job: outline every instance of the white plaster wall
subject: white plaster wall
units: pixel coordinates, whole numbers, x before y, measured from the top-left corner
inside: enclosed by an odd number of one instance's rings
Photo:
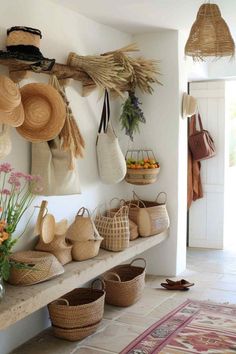
[[[100,24],[46,0],[20,0],[8,1],[0,0],[1,10],[0,39],[0,48],[5,48],[6,29],[15,25],[25,25],[41,29],[43,36],[41,43],[41,49],[44,55],[50,58],[56,58],[58,62],[65,62],[69,52],[74,51],[81,54],[96,54],[118,48],[132,42],[131,36]],[[57,197],[49,197],[49,210],[59,219],[66,217],[71,221],[74,217],[76,212],[81,206],[85,206],[92,210],[100,203],[110,199],[115,196],[123,196],[127,194],[128,188],[125,182],[113,186],[103,185],[99,180],[97,169],[95,150],[95,140],[102,107],[102,100],[98,101],[98,94],[97,90],[87,98],[80,97],[81,87],[78,82],[74,82],[67,90],[68,96],[71,101],[72,108],[86,142],[85,158],[78,161],[82,193],[81,195]],[[24,342],[48,325],[46,310],[42,310],[17,323],[5,331],[0,332],[0,354],[6,354],[13,348]],[[20,137],[16,131],[12,130],[13,149],[11,155],[5,160],[12,163],[15,168],[25,172],[29,172],[30,151],[30,144]],[[117,122],[120,111],[121,100],[112,101],[112,113],[114,125],[119,137],[124,152],[125,152],[128,139],[119,131]],[[28,232],[22,239],[17,248],[29,248],[35,241],[32,235],[34,219]],[[34,74],[28,81],[47,82],[48,76]],[[21,232],[24,226],[25,217],[17,231]],[[1,67],[0,72],[5,73],[5,69]],[[39,205],[41,197],[34,204]]]
[[[157,183],[143,187],[136,187],[135,189],[140,196],[153,199],[161,190],[167,192],[168,197],[167,206],[170,216],[171,224],[169,238],[166,242],[159,246],[152,249],[145,254],[148,256],[148,272],[155,274],[172,275],[176,274],[185,268],[186,254],[186,185],[187,187],[186,178],[186,119],[184,122],[180,117],[182,92],[187,90],[186,74],[181,78],[183,62],[183,54],[179,62],[179,35],[178,31],[167,30],[154,33],[139,35],[135,35],[135,40],[146,57],[160,60],[160,70],[162,74],[160,79],[163,85],[157,87],[152,95],[140,95],[147,122],[141,129],[141,133],[136,142],[138,146],[152,148],[161,165],[161,169]]]

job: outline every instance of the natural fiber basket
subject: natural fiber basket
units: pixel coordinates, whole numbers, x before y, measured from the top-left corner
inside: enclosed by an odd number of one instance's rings
[[[97,329],[100,322],[96,323],[98,324],[94,324],[90,326],[79,328],[67,329],[69,328],[61,328],[56,326],[52,326],[54,335],[57,337],[71,341],[78,341],[83,339],[96,332]]]
[[[70,226],[67,232],[67,234],[66,238],[73,242],[74,241],[88,241],[89,239],[93,239],[94,235],[94,226],[89,212],[87,208],[83,207],[78,211],[74,221]],[[87,216],[85,216],[85,213],[87,213]]]
[[[123,206],[116,212],[114,216],[109,216],[98,214],[95,219],[95,225],[99,233],[103,238],[102,245],[101,243],[101,248],[106,249],[112,251],[121,251],[129,247],[130,232],[129,229],[128,206]]]
[[[158,234],[164,231],[169,228],[170,222],[169,217],[166,206],[166,201],[167,195],[163,192],[159,193],[155,201],[148,201],[140,199],[135,192],[133,192],[134,200],[126,202],[129,207],[129,218],[138,225],[138,229],[140,237],[146,237]],[[160,195],[164,195],[165,199],[161,202],[159,202]]]
[[[11,255],[11,261],[27,266],[27,268],[11,267],[10,276],[8,280],[9,283],[15,285],[29,285],[39,283],[61,274],[64,272],[64,268],[59,262],[54,255],[46,252],[26,251],[16,252]]]
[[[160,166],[159,168],[147,169],[136,169],[138,170],[127,168],[127,172],[125,178],[126,182],[136,185],[143,185],[152,184],[156,182],[157,181],[157,177],[160,171]]]
[[[99,278],[102,289],[95,289],[94,285],[97,280],[93,281],[90,288],[83,288],[75,289],[67,294],[61,298],[49,304],[48,307],[50,318],[53,326],[59,327],[65,329],[71,329],[82,328],[96,324],[102,319],[104,311],[104,304],[105,296],[104,283]]]
[[[106,296],[105,301],[109,304],[122,307],[130,306],[136,302],[141,298],[145,285],[145,275],[146,263],[145,259],[141,258],[137,258],[129,264],[120,265],[113,268],[108,272],[104,274],[104,279],[106,290]],[[141,259],[144,263],[144,267],[134,266],[133,267],[133,263]]]
[[[98,255],[101,243],[103,239],[104,238],[100,237],[99,238],[91,240],[86,241],[82,241],[74,242],[72,248],[72,256],[73,260],[78,261],[82,261],[93,258]]]
[[[205,3],[200,6],[197,16],[196,20],[192,26],[189,37],[185,46],[185,54],[193,57],[194,60],[204,60],[205,57],[213,56],[219,58],[225,56],[233,56],[235,51],[235,45],[228,26],[222,17],[218,5],[209,3]]]
[[[129,225],[130,237],[130,241],[137,239],[139,235],[138,232],[138,228],[137,224],[135,224],[130,218],[129,221]],[[107,215],[114,216],[117,212],[120,209],[118,208],[114,208],[107,211]]]

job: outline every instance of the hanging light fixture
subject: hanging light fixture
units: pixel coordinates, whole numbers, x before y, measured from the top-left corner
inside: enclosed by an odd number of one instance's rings
[[[233,56],[235,51],[235,44],[230,32],[229,27],[221,16],[221,12],[217,4],[206,3],[201,5],[198,11],[196,20],[192,26],[189,37],[186,43],[185,48],[185,55],[192,56],[194,60],[204,60],[205,57],[214,57],[218,58],[226,56]]]

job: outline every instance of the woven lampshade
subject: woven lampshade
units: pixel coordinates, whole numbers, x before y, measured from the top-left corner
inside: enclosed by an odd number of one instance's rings
[[[186,43],[185,48],[185,55],[192,56],[194,60],[204,60],[205,57],[216,57],[233,56],[235,51],[235,44],[227,24],[221,16],[220,8],[215,4],[207,3],[200,6],[197,16],[196,20],[192,26],[189,37]]]

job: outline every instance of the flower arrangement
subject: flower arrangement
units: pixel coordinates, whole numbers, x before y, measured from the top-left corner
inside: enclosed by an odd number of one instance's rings
[[[16,172],[9,163],[0,164],[0,276],[6,281],[9,277],[11,266],[21,266],[12,262],[9,257],[11,253],[12,248],[23,234],[25,230],[21,235],[15,238],[13,235],[19,222],[23,215],[30,206],[35,197],[34,193],[42,191],[40,184],[41,179],[40,176],[34,176],[20,172]],[[25,229],[28,225],[33,213],[32,214],[27,223]]]
[[[146,118],[145,120],[144,114],[141,108],[140,107],[141,103],[135,95],[135,93],[131,91],[129,91],[129,96],[123,105],[123,110],[120,119],[122,129],[125,129],[125,134],[129,136],[132,141],[133,141],[133,135],[137,132],[139,132],[139,122],[146,123]]]

